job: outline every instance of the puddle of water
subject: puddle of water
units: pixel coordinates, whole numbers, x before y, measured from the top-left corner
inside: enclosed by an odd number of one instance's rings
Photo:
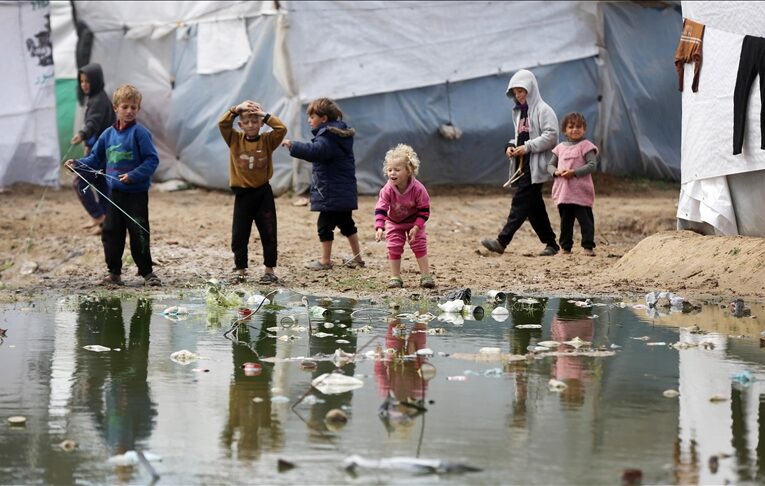
[[[0,327],[9,329],[0,347],[0,469],[3,483],[105,483],[146,484],[152,477],[142,465],[117,466],[108,459],[136,449],[162,457],[153,466],[164,484],[249,483],[255,477],[266,483],[411,482],[422,483],[615,484],[628,468],[641,469],[645,483],[711,483],[763,481],[765,475],[765,352],[757,339],[765,321],[765,307],[752,305],[753,317],[736,318],[726,309],[709,306],[694,314],[661,314],[636,306],[597,300],[593,305],[562,299],[513,296],[498,306],[509,309],[505,316],[481,299],[472,299],[486,311],[483,316],[443,314],[434,303],[403,302],[394,319],[387,302],[332,300],[281,292],[249,319],[237,321],[237,309],[209,311],[203,294],[147,300],[132,298],[68,298],[10,305],[0,308]],[[355,477],[342,468],[343,461],[354,454],[369,459],[400,457],[439,459],[482,469],[467,475],[415,475],[410,471],[357,469]],[[311,389],[311,381],[339,367],[346,375],[358,378],[361,387],[333,395]],[[202,358],[186,365],[170,360],[171,353],[186,349]],[[349,418],[344,425],[324,420],[336,408]],[[580,341],[591,342],[601,353],[573,352]],[[171,306],[184,306],[187,312],[168,319],[162,311]],[[550,341],[570,342],[555,352],[540,349]],[[25,426],[9,426],[8,416],[26,416]],[[279,458],[295,464],[294,470],[278,472]],[[59,445],[68,438],[79,445],[69,453]],[[550,379],[565,383],[565,389],[551,392]],[[83,348],[95,344],[111,349],[102,353]],[[532,357],[514,360],[530,348],[539,350]],[[665,398],[668,389],[679,390],[679,397]],[[686,342],[679,350],[665,344]],[[327,309],[321,317],[314,305]]]

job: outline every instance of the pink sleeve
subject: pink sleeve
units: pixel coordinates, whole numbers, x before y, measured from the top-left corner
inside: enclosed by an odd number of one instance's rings
[[[426,188],[425,188],[423,184],[417,181],[418,185],[414,188],[417,189],[415,196],[417,215],[415,223],[420,229],[424,229],[425,223],[429,218],[430,214],[430,198]]]
[[[387,184],[380,190],[377,203],[375,207],[375,219],[374,226],[375,230],[385,228],[385,222],[388,218],[388,212],[390,208],[389,193],[388,185]]]

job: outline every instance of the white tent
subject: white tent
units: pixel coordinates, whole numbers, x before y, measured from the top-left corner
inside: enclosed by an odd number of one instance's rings
[[[133,83],[145,94],[140,119],[152,132],[161,157],[158,179],[181,178],[194,184],[214,188],[227,188],[227,150],[217,130],[216,120],[231,104],[253,97],[286,122],[291,140],[311,138],[304,114],[306,103],[319,95],[337,98],[349,124],[357,130],[355,150],[359,191],[373,194],[384,183],[380,163],[386,150],[400,141],[413,145],[423,161],[420,177],[427,184],[463,183],[500,185],[506,180],[507,162],[501,149],[511,134],[510,103],[504,92],[510,76],[519,68],[531,69],[539,80],[543,95],[560,117],[570,111],[581,111],[589,121],[589,135],[601,148],[603,171],[678,180],[680,175],[679,144],[680,96],[673,83],[674,71],[670,62],[680,32],[681,16],[677,8],[646,8],[634,3],[565,2],[387,1],[243,2],[111,2],[75,1],[78,15],[96,34],[91,60],[103,65],[108,92],[121,83]],[[309,182],[310,165],[290,158],[286,150],[275,152],[274,191],[303,190]],[[457,140],[441,137],[439,127],[450,124],[463,131]]]
[[[42,185],[56,185],[58,178],[58,165],[59,153],[56,126],[56,106],[54,92],[54,71],[50,33],[49,8],[41,2],[0,2],[0,31],[2,35],[2,53],[6,68],[0,92],[0,187],[20,182]]]
[[[765,4],[758,2],[683,1],[682,8],[684,17],[705,25],[703,44],[703,59],[700,73],[698,92],[694,93],[688,88],[682,93],[682,186],[677,215],[681,227],[693,228],[709,234],[765,236],[765,189],[765,150],[761,149],[760,123],[762,106],[759,76],[753,83],[749,97],[743,151],[738,155],[733,155],[733,94],[735,89],[742,43],[745,35],[765,37]],[[690,87],[693,71],[693,63],[685,66],[685,86]]]

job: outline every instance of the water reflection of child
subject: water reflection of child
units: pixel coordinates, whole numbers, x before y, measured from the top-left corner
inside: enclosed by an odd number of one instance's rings
[[[513,411],[512,426],[520,428],[525,428],[527,412],[528,386],[528,363],[524,361],[512,361],[505,365],[504,372],[514,374],[515,395],[513,405]],[[513,326],[527,324],[541,324],[547,303],[547,298],[538,298],[539,304],[515,304],[511,306],[510,311]],[[510,353],[525,355],[532,339],[537,340],[542,336],[541,329],[514,329],[510,335]]]
[[[269,338],[266,329],[276,326],[276,313],[263,313],[260,335],[255,339],[251,338],[249,325],[240,325],[236,332],[236,341],[231,345],[234,364],[234,375],[229,386],[229,399],[228,418],[221,433],[221,444],[239,459],[255,460],[259,457],[262,449],[261,441],[269,435],[261,433],[264,430],[272,430],[273,425],[271,418],[271,390],[272,365],[264,366],[259,374],[245,374],[243,363],[259,361],[259,357],[275,357],[275,338]],[[254,398],[259,398],[263,402],[253,403]],[[255,347],[255,353],[251,347]]]
[[[577,337],[584,341],[592,342],[593,333],[593,322],[591,318],[591,307],[582,305],[572,301],[561,300],[558,311],[552,322],[552,339],[559,342],[569,341]],[[561,394],[561,398],[564,402],[574,405],[581,405],[584,401],[586,380],[589,361],[586,357],[570,355],[572,356],[558,356],[552,371],[554,378],[567,384],[566,388]],[[568,345],[562,345],[558,351],[568,351],[574,348]]]
[[[126,342],[125,327],[122,317],[122,307],[120,299],[111,298],[100,301],[84,301],[80,304],[78,323],[83,339],[86,343],[121,349],[120,353],[110,353],[107,367],[101,364],[86,368],[89,400],[98,427],[102,432],[112,454],[122,454],[135,448],[136,444],[149,437],[152,430],[156,407],[150,396],[150,388],[147,381],[149,344],[150,340],[149,326],[152,309],[151,300],[139,299],[130,324],[129,335]]]
[[[427,388],[427,382],[422,376],[420,371],[426,359],[420,356],[413,357],[418,350],[426,347],[427,325],[423,323],[415,323],[411,331],[407,333],[406,325],[401,323],[400,319],[389,319],[383,355],[375,363],[375,376],[377,381],[379,394],[386,399],[388,408],[387,413],[387,425],[395,429],[403,426],[407,428],[413,424],[411,419],[422,412]]]

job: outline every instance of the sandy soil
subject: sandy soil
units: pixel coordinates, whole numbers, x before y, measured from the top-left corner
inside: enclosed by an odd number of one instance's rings
[[[638,298],[651,290],[667,290],[689,298],[724,301],[736,297],[765,301],[765,240],[758,238],[701,236],[690,231],[674,231],[678,186],[661,183],[617,179],[599,174],[596,178],[596,257],[586,257],[576,245],[573,254],[550,257],[535,256],[543,247],[526,222],[503,255],[490,254],[478,242],[484,237],[495,237],[508,213],[511,194],[499,188],[473,187],[431,187],[432,210],[428,227],[430,261],[437,286],[434,290],[420,289],[416,263],[407,248],[402,265],[405,289],[387,290],[388,268],[384,243],[374,242],[373,221],[374,196],[361,196],[355,218],[359,229],[366,269],[348,269],[340,264],[351,255],[348,243],[338,232],[333,251],[334,270],[324,272],[305,270],[302,265],[318,257],[320,248],[315,230],[316,214],[292,204],[296,199],[289,194],[277,198],[280,285],[306,294],[357,297],[439,295],[458,287],[470,287],[474,294],[494,289],[528,295],[615,296]],[[0,298],[5,301],[42,292],[91,292],[101,288],[96,284],[106,274],[100,238],[80,229],[89,219],[67,183],[57,190],[21,185],[0,192]],[[165,285],[159,289],[145,289],[126,250],[124,274],[128,291],[152,293],[202,287],[208,278],[230,279],[233,260],[229,247],[233,197],[226,192],[195,189],[173,192],[150,192],[151,241],[155,270]],[[263,268],[260,245],[255,230],[250,246],[250,278],[254,285]],[[559,219],[551,199],[546,199],[556,235]],[[575,226],[575,245],[579,244],[579,226]]]

